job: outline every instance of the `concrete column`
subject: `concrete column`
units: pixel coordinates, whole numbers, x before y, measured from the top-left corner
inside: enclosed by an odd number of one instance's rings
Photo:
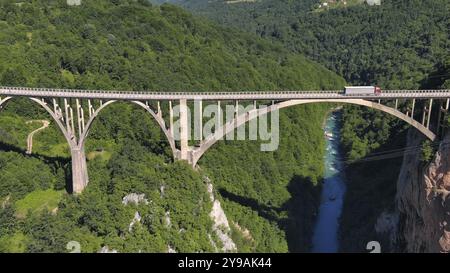
[[[157,116],[160,118],[162,118],[162,113],[160,103],[160,101],[158,101],[157,104]]]
[[[72,136],[72,137],[76,138],[74,123],[74,116],[72,107],[69,107],[70,113],[70,126],[71,130],[70,133]]]
[[[173,129],[174,125],[173,116],[173,112],[172,101],[169,101],[169,131],[171,136],[174,137],[174,133]]]
[[[439,107],[437,123],[437,130],[436,135],[439,136],[441,124],[441,119],[443,110],[442,106],[442,102],[443,101],[439,100],[439,104],[438,108]]]
[[[67,132],[70,134],[71,132],[70,128],[69,111],[69,107],[71,106],[69,106],[66,98],[64,98],[64,102],[65,116],[65,120]]]
[[[87,185],[89,180],[88,177],[86,160],[84,148],[75,147],[71,148],[72,168],[72,187],[73,193],[81,193]]]
[[[395,102],[395,108],[397,111],[398,105],[398,99],[396,99]]]
[[[426,127],[429,128],[430,120],[431,120],[432,108],[433,99],[430,99],[429,107],[428,112],[427,124]]]
[[[222,113],[221,108],[221,103],[219,100],[217,103],[217,121],[216,123],[217,127],[215,129],[215,133],[218,133],[219,131],[222,127],[222,118],[221,111]]]
[[[411,118],[415,119],[414,118],[414,113],[415,103],[415,99],[413,99],[413,101],[411,113]]]
[[[237,124],[238,124],[239,108],[239,102],[237,99],[235,102],[234,120],[235,122],[235,128],[238,129]]]
[[[203,119],[202,100],[197,100],[195,101],[194,114],[194,139],[200,141],[200,144],[203,140]]]
[[[180,99],[180,159],[189,161],[189,156],[188,154],[189,150],[188,143],[188,117],[187,100],[185,99]]]
[[[444,109],[448,110],[449,108],[450,99],[447,99],[446,104],[446,108]]]
[[[84,123],[84,121],[82,121],[81,113],[80,111],[82,111],[79,99],[76,99],[76,109],[77,115],[78,133],[79,139],[81,139],[82,135],[82,122]]]
[[[52,100],[54,113],[56,114],[57,112],[57,104],[55,99],[53,98]]]
[[[85,129],[85,124],[86,126],[84,116],[84,111],[82,107],[80,108],[81,112],[80,119],[81,117],[81,129],[83,133]]]
[[[424,125],[425,127],[426,115],[427,109],[425,106],[423,110],[422,121],[422,125]]]
[[[88,106],[89,114],[89,118],[91,118],[91,117],[94,113],[93,107],[91,103],[91,100],[88,100]]]

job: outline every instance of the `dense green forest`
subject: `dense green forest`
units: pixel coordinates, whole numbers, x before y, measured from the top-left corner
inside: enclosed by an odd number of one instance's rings
[[[273,153],[260,153],[258,142],[221,142],[200,160],[200,170],[194,170],[183,162],[172,162],[160,131],[154,121],[142,110],[125,103],[114,104],[99,115],[88,138],[87,151],[90,184],[81,195],[69,195],[64,191],[70,180],[70,160],[64,139],[54,124],[35,136],[34,154],[25,155],[25,140],[28,133],[37,128],[39,124],[26,124],[28,120],[51,119],[38,106],[25,99],[12,99],[0,113],[0,252],[67,252],[66,245],[69,241],[79,241],[83,252],[95,252],[104,246],[122,252],[167,252],[170,248],[180,252],[216,251],[214,244],[220,248],[221,243],[213,231],[209,214],[212,207],[205,182],[209,178],[230,222],[233,239],[239,251],[275,252],[308,251],[320,189],[319,184],[323,171],[322,157],[324,152],[323,133],[321,127],[328,105],[301,106],[281,112],[281,148]],[[297,89],[329,89],[344,86],[344,80],[324,67],[286,49],[279,44],[266,41],[254,35],[216,25],[173,6],[153,6],[146,1],[118,0],[83,0],[81,6],[67,6],[65,0],[39,0],[17,3],[11,0],[0,0],[0,85],[131,90],[180,90],[187,91]],[[140,203],[124,205],[123,198],[131,193],[146,194]],[[140,219],[131,226],[137,211]],[[242,233],[246,228],[251,236]]]
[[[385,89],[449,88],[449,72],[450,50],[450,2],[445,0],[422,1],[418,0],[383,0],[381,6],[358,5],[317,12],[315,4],[319,1],[294,1],[282,0],[278,1],[266,0],[255,2],[229,4],[224,1],[206,1],[187,0],[175,2],[198,14],[227,26],[232,26],[271,40],[276,43],[282,42],[286,48],[294,52],[301,53],[318,62],[345,78],[347,82],[356,85],[377,85]],[[341,251],[365,251],[365,242],[376,238],[383,242],[384,238],[378,238],[374,228],[377,218],[383,211],[392,212],[395,205],[396,181],[402,157],[378,161],[365,161],[374,153],[404,148],[407,126],[394,118],[379,112],[358,107],[346,106],[343,110],[342,142],[347,162],[346,174],[348,187],[342,219],[341,232]],[[406,112],[410,105],[402,104],[401,109]]]
[[[233,26],[282,43],[292,51],[299,52],[321,63],[353,84],[377,84],[385,88],[417,88],[438,66],[442,65],[449,51],[450,43],[449,38],[450,32],[448,11],[450,7],[450,3],[445,0],[422,1],[418,0],[383,0],[381,6],[360,5],[334,9],[324,12],[313,12],[315,1],[266,0],[255,2],[228,4],[224,1],[206,1],[187,0],[177,2],[198,14],[217,21],[226,26]],[[203,1],[203,6],[197,3]]]

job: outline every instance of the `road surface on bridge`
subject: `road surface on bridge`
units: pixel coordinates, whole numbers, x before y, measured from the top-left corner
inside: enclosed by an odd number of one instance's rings
[[[450,89],[436,90],[383,90],[382,94],[376,95],[345,95],[343,90],[307,91],[275,91],[221,92],[163,92],[125,91],[85,90],[63,89],[35,88],[5,87],[0,87],[0,96],[20,96],[42,98],[67,98],[90,99],[115,100],[177,100],[181,99],[194,100],[282,100],[305,99],[365,99],[369,100],[402,99],[415,99],[450,98]]]

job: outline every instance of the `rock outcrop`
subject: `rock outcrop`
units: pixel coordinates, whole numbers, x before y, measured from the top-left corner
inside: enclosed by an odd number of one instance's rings
[[[114,249],[109,249],[109,247],[108,246],[104,246],[97,252],[100,253],[118,253],[118,251]]]
[[[123,197],[122,202],[123,205],[133,204],[137,205],[140,203],[142,203],[146,205],[150,203],[149,202],[145,197],[145,194],[143,194],[131,193]]]
[[[129,227],[128,231],[131,232],[132,232],[134,226],[138,223],[140,223],[142,218],[140,214],[136,210],[134,217],[129,225]]]
[[[213,230],[221,242],[223,246],[221,250],[224,252],[235,252],[237,249],[235,244],[230,236],[231,230],[228,220],[223,209],[222,209],[220,201],[215,198],[213,191],[213,186],[209,178],[205,177],[205,181],[207,185],[207,190],[209,194],[211,202],[213,203],[212,212],[211,210],[210,216],[213,221]]]
[[[450,134],[447,134],[441,143],[436,154],[431,162],[425,165],[420,158],[421,151],[420,148],[411,151],[404,155],[403,163],[397,184],[397,205],[399,212],[398,238],[397,247],[399,252],[450,252],[450,202],[449,198],[450,184]],[[411,130],[408,135],[407,147],[420,147],[423,137],[418,132]]]

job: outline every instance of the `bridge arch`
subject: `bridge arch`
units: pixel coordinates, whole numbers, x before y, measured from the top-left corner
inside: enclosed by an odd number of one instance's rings
[[[151,115],[156,121],[160,127],[167,139],[171,148],[172,154],[174,158],[177,152],[174,139],[171,135],[169,131],[166,127],[163,118],[153,111],[150,106],[140,101],[130,101],[131,103],[139,106],[147,112],[151,114]],[[82,133],[79,142],[80,147],[84,147],[86,140],[90,130],[93,123],[103,109],[104,109],[108,106],[118,101],[116,100],[109,100],[101,105],[100,107],[96,109],[85,125],[85,129]]]
[[[60,129],[64,136],[71,149],[76,147],[77,145],[73,138],[69,133],[62,122],[61,121],[57,114],[52,110],[48,106],[46,102],[40,99],[34,98],[30,98],[30,99],[38,104],[45,110],[47,111],[54,120]]]
[[[116,100],[109,100],[101,104],[98,108],[94,110],[89,118],[82,128],[78,139],[75,131],[64,119],[61,112],[53,109],[44,98],[29,97],[30,100],[36,103],[46,111],[52,118],[63,134],[70,148],[72,164],[72,192],[79,193],[87,186],[89,179],[87,169],[84,146],[93,123],[103,109],[118,101]],[[142,108],[154,118],[160,127],[169,143],[174,161],[177,157],[178,151],[176,147],[174,138],[165,124],[165,122],[160,113],[157,114],[149,105],[141,101],[127,101]],[[0,110],[3,105],[14,97],[5,97],[0,99]]]
[[[229,122],[225,124],[215,133],[206,138],[199,147],[191,151],[191,155],[192,165],[195,166],[199,160],[207,150],[226,135],[249,121],[276,110],[298,105],[314,103],[322,103],[326,102],[343,103],[363,106],[374,109],[379,110],[394,116],[406,122],[418,130],[430,140],[435,140],[436,136],[433,132],[426,127],[409,116],[391,107],[372,101],[361,99],[309,99],[305,100],[290,100],[281,102],[270,106],[264,109],[255,109],[245,113],[241,114]]]
[[[3,98],[0,98],[0,109],[2,109],[2,105],[4,104],[11,99],[13,98],[11,97],[4,97],[6,98],[1,99]]]

